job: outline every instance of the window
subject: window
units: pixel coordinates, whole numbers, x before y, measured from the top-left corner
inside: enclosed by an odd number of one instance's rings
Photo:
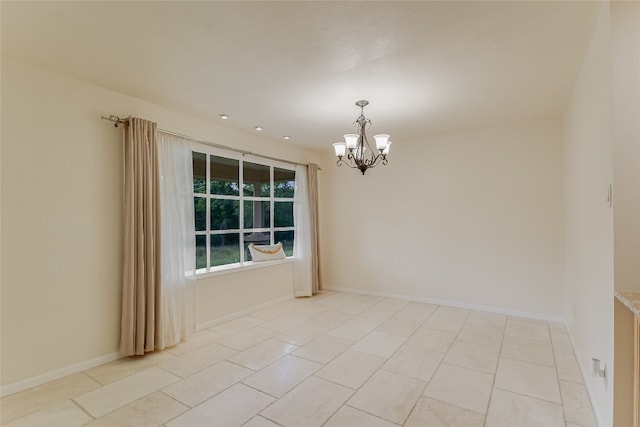
[[[295,184],[295,171],[274,163],[261,163],[209,153],[193,151],[193,192],[195,219],[196,249],[196,268],[200,274],[221,266],[242,265],[252,260],[248,248],[249,244],[274,244],[281,241],[286,255],[292,257],[295,232],[293,220],[293,200]]]

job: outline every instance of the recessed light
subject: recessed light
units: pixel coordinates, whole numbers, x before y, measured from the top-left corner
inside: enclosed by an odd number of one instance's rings
[[[255,126],[255,130],[257,131],[261,131],[264,129],[260,126]]]
[[[226,114],[220,114],[219,117],[224,120],[228,119],[230,117]]]
[[[289,140],[292,138],[289,136],[283,136],[283,139],[285,140]]]

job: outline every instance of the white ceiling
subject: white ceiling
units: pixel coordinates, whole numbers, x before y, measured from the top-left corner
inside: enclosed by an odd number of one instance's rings
[[[291,143],[325,149],[354,129],[351,124],[360,111],[353,102],[365,98],[372,103],[364,112],[373,122],[371,133],[389,133],[396,143],[434,133],[562,115],[600,4],[596,2],[525,1],[501,2],[470,1],[414,2],[60,2],[2,2],[2,53],[196,116],[219,122],[221,112],[231,115],[226,124],[251,131],[261,124],[265,136],[276,139],[291,134]]]

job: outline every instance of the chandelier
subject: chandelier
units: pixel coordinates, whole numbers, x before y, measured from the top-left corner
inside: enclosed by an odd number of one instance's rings
[[[367,169],[372,168],[381,163],[385,165],[388,164],[387,156],[389,152],[392,142],[389,140],[390,136],[386,134],[382,134],[374,135],[377,150],[373,150],[367,138],[365,131],[366,126],[371,125],[371,121],[364,116],[364,107],[370,103],[365,100],[360,100],[354,104],[361,108],[361,113],[354,123],[353,123],[357,130],[358,134],[344,134],[345,142],[338,142],[333,144],[337,161],[337,166],[344,164],[350,167],[359,169],[364,176]]]

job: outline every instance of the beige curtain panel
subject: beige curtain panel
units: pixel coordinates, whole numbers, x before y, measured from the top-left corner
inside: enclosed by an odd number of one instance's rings
[[[156,139],[156,123],[138,118],[129,118],[125,133],[124,177],[125,181],[124,223],[124,258],[122,292],[122,310],[120,352],[124,355],[142,355],[157,348],[161,331],[160,319],[161,301],[160,215],[158,159]]]
[[[309,164],[307,168],[308,174],[309,205],[310,215],[310,236],[312,251],[311,263],[312,285],[312,294],[316,294],[322,287],[320,265],[320,253],[319,230],[319,213],[318,190],[318,174],[319,166],[316,164]]]

